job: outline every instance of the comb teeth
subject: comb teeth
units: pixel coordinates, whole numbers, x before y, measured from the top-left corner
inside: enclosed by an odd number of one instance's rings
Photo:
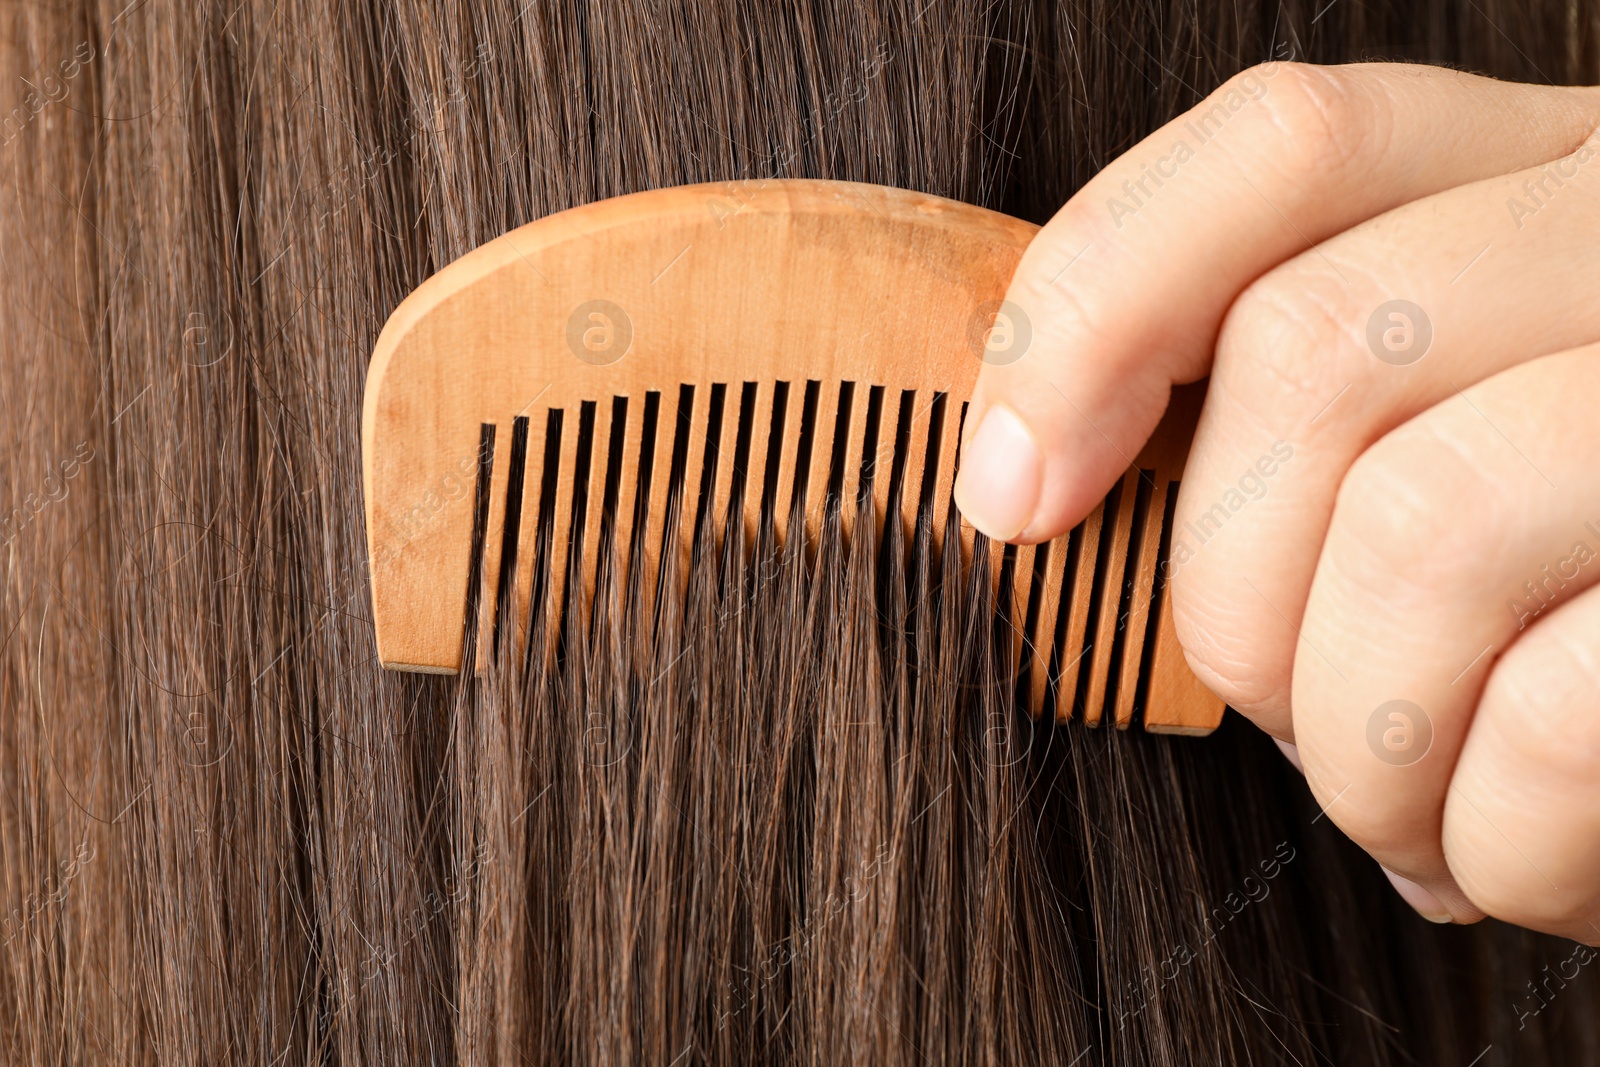
[[[1119,486],[1080,528],[1047,545],[1017,548],[990,543],[950,515],[960,428],[1008,282],[1038,228],[990,211],[913,192],[836,182],[776,181],[663,189],[597,202],[530,223],[446,265],[397,306],[375,344],[363,407],[363,468],[375,638],[385,667],[442,674],[484,668],[502,635],[549,661],[568,621],[585,630],[599,597],[617,598],[638,634],[660,618],[662,584],[687,582],[699,538],[709,552],[792,546],[814,553],[834,528],[846,544],[894,519],[903,534],[933,532],[915,547],[992,576],[997,609],[1010,627],[1020,702],[1035,713],[1126,726],[1142,713],[1148,729],[1204,733],[1216,725],[1223,707],[1189,673],[1176,644],[1157,568],[1199,400],[1175,391],[1173,410]],[[736,221],[713,209],[731,196],[740,204]],[[647,655],[652,636],[629,652]]]
[[[470,643],[480,670],[486,666],[501,629],[510,627],[514,645],[548,661],[563,623],[576,611],[587,624],[599,590],[635,591],[637,618],[652,619],[662,580],[686,581],[696,537],[716,537],[719,550],[740,522],[744,551],[752,552],[764,521],[780,546],[800,519],[808,552],[815,554],[829,509],[839,508],[841,532],[848,542],[862,521],[872,521],[881,542],[886,517],[894,515],[909,538],[925,520],[934,532],[933,552],[943,552],[964,403],[875,384],[767,381],[730,383],[581,404],[578,411],[553,410],[482,427],[474,543]],[[1127,728],[1139,717],[1153,731],[1206,732],[1222,709],[1209,694],[1169,695],[1147,707],[1150,680],[1190,681],[1165,611],[1159,564],[1168,544],[1176,481],[1136,465],[1087,519],[1067,534],[1034,547],[991,543],[961,523],[958,545],[966,569],[982,550],[996,584],[996,607],[1012,630],[1018,698],[1031,714]]]

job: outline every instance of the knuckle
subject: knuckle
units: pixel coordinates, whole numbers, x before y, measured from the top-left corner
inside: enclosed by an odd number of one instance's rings
[[[1595,902],[1589,892],[1554,886],[1503,838],[1489,830],[1447,834],[1446,855],[1452,874],[1463,894],[1486,915],[1514,925],[1539,930],[1557,930],[1581,925],[1590,916]]]
[[[1324,816],[1355,844],[1375,857],[1415,856],[1426,849],[1430,840],[1438,840],[1437,814],[1403,802],[1386,777],[1375,773],[1364,749],[1360,754],[1328,746],[1327,739],[1304,727],[1302,718],[1297,719],[1296,742],[1306,775],[1307,784]]]
[[[1320,774],[1318,763],[1306,761],[1308,780],[1319,805],[1343,834],[1369,854],[1378,855],[1393,853],[1408,854],[1415,851],[1420,841],[1426,840],[1425,832],[1402,827],[1395,810],[1385,802],[1378,800],[1363,803],[1350,795],[1354,790],[1341,794],[1340,790],[1332,786],[1326,774]],[[1306,748],[1301,745],[1302,761],[1306,760]]]
[[[1509,923],[1553,932],[1583,928],[1594,916],[1599,890],[1592,875],[1600,851],[1592,844],[1583,804],[1600,772],[1600,722],[1593,716],[1593,696],[1599,677],[1592,649],[1584,650],[1582,634],[1560,632],[1559,615],[1540,623],[1531,635],[1513,645],[1492,670],[1475,718],[1474,735],[1489,731],[1479,744],[1479,753],[1493,751],[1493,763],[1458,778],[1461,800],[1453,796],[1447,804],[1444,831],[1445,852],[1460,889],[1484,912]]]
[[[1356,338],[1361,316],[1349,299],[1347,285],[1331,285],[1319,270],[1285,266],[1263,276],[1243,291],[1228,312],[1218,338],[1216,374],[1225,380],[1227,389],[1256,412],[1286,414],[1291,418],[1317,411],[1358,376]]]
[[[1493,726],[1497,742],[1519,767],[1537,768],[1548,789],[1569,784],[1575,797],[1584,795],[1600,775],[1600,721],[1594,714],[1594,694],[1600,690],[1600,668],[1593,649],[1586,646],[1587,628],[1566,626],[1560,613],[1539,622],[1527,637],[1515,643],[1495,664],[1486,683],[1478,719]]]
[[[1231,707],[1266,729],[1283,728],[1276,711],[1288,705],[1288,678],[1286,672],[1273,670],[1262,658],[1264,643],[1246,636],[1260,632],[1255,619],[1242,617],[1232,598],[1206,597],[1195,592],[1196,586],[1208,584],[1205,574],[1187,574],[1175,579],[1173,593],[1174,624],[1187,662],[1197,678]],[[1192,566],[1199,568],[1206,565],[1198,558]]]
[[[1346,175],[1382,146],[1376,143],[1380,127],[1372,96],[1361,87],[1357,76],[1342,68],[1289,62],[1278,64],[1261,98],[1261,119],[1274,142],[1261,158],[1291,192],[1306,189],[1307,178]]]
[[[1497,850],[1490,848],[1488,856],[1467,855],[1478,852],[1479,846],[1473,845],[1450,856],[1452,873],[1463,894],[1479,909],[1490,917],[1525,927],[1534,923],[1536,917],[1531,914],[1530,889],[1536,897],[1538,892],[1525,884],[1522,878],[1509,875],[1504,861],[1493,855]]]
[[[1099,321],[1094,306],[1098,298],[1098,287],[1082,284],[1064,285],[1051,280],[1051,263],[1026,264],[1024,269],[1019,271],[1010,296],[1029,317],[1035,330],[1042,330],[1057,336],[1066,336],[1085,340],[1101,336]]]
[[[1466,572],[1503,519],[1492,504],[1498,497],[1477,463],[1452,441],[1413,424],[1388,435],[1357,458],[1344,477],[1337,494],[1327,542],[1345,576],[1385,589],[1399,583],[1426,590],[1455,585],[1471,577]]]

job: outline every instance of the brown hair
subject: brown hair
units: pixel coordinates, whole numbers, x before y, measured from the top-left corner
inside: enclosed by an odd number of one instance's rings
[[[388,312],[431,271],[485,240],[548,212],[632,190],[698,180],[814,175],[913,187],[1042,220],[1096,168],[1245,64],[1270,59],[1412,58],[1534,80],[1595,81],[1600,9],[1579,0],[1437,0],[1407,9],[1365,0],[1151,4],[868,0],[557,3],[309,0],[239,5],[62,1],[0,10],[0,392],[5,580],[0,618],[0,1037],[7,1062],[892,1062],[1493,1064],[1590,1061],[1598,1054],[1592,952],[1500,926],[1432,929],[1394,900],[1375,867],[1337,834],[1265,739],[1234,722],[1205,742],[1034,724],[1014,713],[985,579],[927,559],[926,537],[829,538],[816,558],[701,532],[685,587],[654,621],[622,610],[622,576],[604,567],[592,617],[571,611],[552,669],[503,641],[487,676],[452,680],[386,674],[375,665],[367,611],[358,436],[365,359]]]

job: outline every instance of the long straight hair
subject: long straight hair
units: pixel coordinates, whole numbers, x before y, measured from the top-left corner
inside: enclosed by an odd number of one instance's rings
[[[597,198],[692,181],[810,176],[909,186],[1042,221],[1097,169],[1239,69],[1265,59],[1403,58],[1557,83],[1596,81],[1600,12],[1593,0],[1179,0],[814,0],[613,0],[609,2],[57,0],[0,9],[0,831],[0,1046],[6,1063],[1337,1063],[1478,1065],[1595,1062],[1600,1050],[1591,950],[1499,926],[1431,928],[1393,898],[1376,867],[1336,833],[1265,738],[1233,721],[1205,742],[1031,722],[1014,710],[985,575],[929,555],[929,530],[842,539],[836,499],[816,556],[702,521],[686,575],[674,570],[658,617],[628,610],[630,574],[602,560],[594,603],[530,622],[553,659],[520,655],[507,630],[486,675],[448,679],[385,674],[374,660],[365,571],[358,432],[365,362],[387,313],[434,269],[516,225]]]

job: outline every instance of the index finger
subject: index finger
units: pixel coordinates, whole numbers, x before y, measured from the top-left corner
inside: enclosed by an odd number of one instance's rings
[[[985,361],[967,417],[954,500],[970,523],[993,538],[1031,543],[1058,536],[1091,510],[1137,454],[1163,415],[1171,386],[1200,379],[1209,369],[1220,324],[1232,300],[1260,274],[1323,240],[1399,205],[1461,185],[1557,159],[1592,132],[1592,107],[1576,89],[1506,83],[1440,68],[1388,63],[1325,67],[1285,62],[1263,64],[1237,75],[1195,108],[1160,129],[1088,182],[1040,232],[1023,257],[1008,292],[1006,312],[1029,327],[1011,335],[1031,338],[1020,356]]]

